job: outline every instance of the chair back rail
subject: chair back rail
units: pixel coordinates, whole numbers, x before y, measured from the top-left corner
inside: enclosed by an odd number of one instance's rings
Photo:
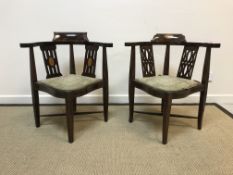
[[[93,45],[86,45],[85,48],[86,52],[85,50],[85,55],[84,62],[83,71],[82,75],[84,76],[95,77],[96,62],[97,56],[97,52],[99,48],[99,46]]]
[[[67,45],[71,44],[76,45],[95,45],[103,47],[113,47],[113,44],[111,43],[94,42],[84,41],[86,42],[76,41],[58,41],[60,42],[54,41],[41,41],[43,42],[39,42],[25,43],[20,43],[20,47],[22,48],[26,48],[40,46],[42,44],[48,44],[53,43],[57,45]]]
[[[141,45],[140,48],[141,59],[141,63],[142,69],[143,77],[148,77],[155,76],[155,67],[154,58],[153,49],[152,45],[148,46],[145,46]]]
[[[21,43],[20,46],[22,48],[29,48],[30,73],[32,86],[34,87],[34,83],[37,82],[37,74],[35,60],[34,51],[34,47],[40,47],[43,56],[45,68],[47,74],[46,78],[50,78],[60,76],[62,75],[60,71],[56,50],[56,46],[59,45],[68,45],[69,47],[70,61],[70,74],[75,74],[76,72],[75,68],[74,51],[74,45],[84,45],[85,49],[84,66],[82,75],[84,76],[95,77],[95,74],[97,54],[99,47],[103,47],[103,54],[106,54],[106,48],[109,47],[113,47],[112,43],[87,42],[75,42],[71,41],[61,42],[62,41],[56,42],[52,42],[48,41],[50,42],[45,42],[25,43]],[[103,70],[106,74],[107,72],[107,55],[103,56]],[[104,76],[106,77],[104,79],[108,80],[108,77]]]
[[[188,46],[196,46],[198,45],[200,47],[207,47],[216,48],[220,48],[220,43],[213,43],[197,42],[170,42],[172,43],[164,42],[154,42],[146,41],[144,42],[127,42],[126,41],[125,46],[133,46],[148,45],[173,45]]]
[[[54,32],[53,42],[67,42],[71,41],[74,42],[72,41],[78,42],[76,41],[81,42],[88,42],[89,40],[87,36],[87,32]],[[69,46],[70,52],[70,60],[69,64],[70,62],[69,68],[70,66],[70,74],[76,74],[75,62],[74,55],[74,48],[73,44],[70,44]]]
[[[84,42],[88,42],[89,40],[87,36],[87,32],[54,32],[53,42],[54,41],[62,42],[67,41],[72,41],[76,42],[77,41]]]
[[[211,49],[214,48],[220,48],[220,44],[218,43],[212,43],[190,42],[182,42],[178,43],[176,42],[172,43],[164,42],[127,42],[126,41],[125,46],[131,46],[130,67],[129,82],[132,83],[135,79],[135,54],[136,46],[139,46],[141,55],[141,61],[142,67],[143,77],[150,76],[154,76],[156,73],[152,71],[155,70],[154,64],[154,60],[153,51],[151,48],[155,45],[166,45],[165,56],[163,74],[165,75],[169,75],[170,50],[171,45],[172,46],[182,46],[184,47],[179,67],[177,73],[177,77],[179,77],[187,79],[191,79],[199,48],[201,47],[205,47],[206,49],[202,74],[202,79],[201,81],[203,85],[207,88],[208,86],[210,66]],[[147,61],[150,60],[152,61]]]
[[[51,78],[61,76],[63,75],[61,74],[58,62],[56,50],[56,45],[54,44],[43,44],[40,46],[40,50],[41,49],[44,61],[44,63],[47,75],[46,78]]]
[[[199,46],[184,46],[184,47],[180,63],[177,74],[177,77],[188,79],[191,79],[192,77],[193,70],[195,65],[196,59],[198,52]]]

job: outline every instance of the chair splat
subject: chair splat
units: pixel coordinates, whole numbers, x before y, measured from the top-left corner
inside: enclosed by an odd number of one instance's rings
[[[145,46],[140,46],[141,62],[143,77],[148,77],[155,76],[155,69],[154,60],[153,49],[152,45],[149,45]]]
[[[188,79],[191,79],[192,75],[196,60],[199,48],[199,46],[185,46],[183,52],[182,56],[178,70],[177,75],[177,77]]]
[[[62,76],[62,74],[60,72],[59,66],[57,58],[56,49],[56,45],[54,44],[51,44],[47,45],[41,45],[40,48],[41,49],[44,61],[44,63],[47,75],[46,78],[51,78],[55,77]]]
[[[99,48],[99,46],[93,45],[86,45],[85,48],[86,49],[84,61],[83,73],[81,74],[84,76],[95,77],[96,61],[97,56],[97,52]]]

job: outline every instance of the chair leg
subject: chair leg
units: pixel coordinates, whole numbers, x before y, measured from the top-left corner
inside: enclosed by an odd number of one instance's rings
[[[165,98],[163,100],[163,128],[162,139],[162,143],[165,144],[167,143],[168,132],[169,120],[171,108],[172,99],[169,97]]]
[[[70,98],[66,98],[66,110],[67,124],[68,136],[68,140],[71,144],[73,141],[74,133],[73,135],[74,129],[73,129],[74,127],[74,108],[73,110],[74,104],[73,106],[74,102],[74,99]]]
[[[39,101],[39,92],[36,90],[32,90],[32,101],[34,114],[35,124],[36,127],[40,127],[40,116]]]
[[[134,107],[134,101],[135,87],[131,85],[129,85],[129,122],[132,123],[133,121]]]
[[[76,108],[77,104],[76,97],[73,102],[73,108],[74,114],[76,112]]]
[[[162,98],[161,103],[161,113],[163,113],[164,100]]]
[[[103,88],[103,101],[104,115],[104,121],[107,122],[108,120],[108,107],[109,95],[108,88],[109,87],[105,86]]]
[[[202,127],[202,123],[203,117],[205,106],[206,101],[207,91],[204,91],[200,93],[200,100],[199,104],[198,117],[198,129],[200,130]]]

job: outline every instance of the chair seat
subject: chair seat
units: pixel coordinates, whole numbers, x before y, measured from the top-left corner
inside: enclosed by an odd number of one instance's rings
[[[69,74],[71,75],[62,76],[48,79],[39,81],[38,82],[39,85],[47,86],[47,87],[62,91],[68,92],[72,91],[76,91],[85,89],[92,85],[94,85],[102,82],[102,80],[97,78],[92,78],[84,76],[73,74]]]
[[[188,89],[201,85],[201,83],[197,81],[193,80],[184,79],[184,78],[175,77],[171,76],[164,75],[162,76],[147,77],[145,78],[135,79],[135,82],[143,85],[148,86],[153,89],[167,92],[175,92],[184,90]]]

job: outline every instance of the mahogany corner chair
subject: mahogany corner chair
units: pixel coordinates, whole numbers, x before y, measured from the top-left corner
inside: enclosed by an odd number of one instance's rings
[[[220,48],[220,44],[218,43],[186,42],[184,35],[180,34],[156,34],[150,42],[126,42],[124,46],[130,46],[131,48],[130,64],[129,73],[129,122],[133,122],[133,114],[134,112],[150,114],[155,115],[155,114],[163,116],[162,143],[165,144],[167,143],[168,132],[169,118],[171,116],[176,117],[195,118],[197,119],[198,129],[202,129],[202,124],[203,116],[206,100],[208,86],[210,66],[211,52],[211,48]],[[200,99],[198,113],[198,117],[178,115],[176,114],[170,114],[172,102],[173,99],[177,99],[186,97],[191,94],[196,92],[200,92]],[[157,97],[162,98],[161,113],[152,113],[141,111],[134,111],[134,101],[135,87],[153,96]],[[183,46],[183,52],[181,58],[180,64],[176,76],[169,76],[170,48],[172,46]],[[166,47],[163,71],[163,75],[156,75],[154,60],[153,45],[162,45]],[[204,47],[206,51],[205,55],[204,64],[202,72],[202,78],[200,82],[192,79],[192,75],[197,56],[198,51],[199,47]],[[141,63],[142,71],[143,78],[135,78],[135,52],[136,46],[139,46],[140,50]]]
[[[80,114],[76,112],[76,97],[82,96],[96,89],[103,88],[103,99],[104,117],[104,121],[107,122],[108,118],[108,77],[107,54],[106,47],[113,47],[113,43],[90,42],[87,37],[87,33],[73,32],[54,32],[54,36],[53,41],[43,42],[25,43],[21,43],[20,46],[22,48],[29,48],[30,75],[31,81],[31,87],[32,99],[35,122],[36,127],[40,127],[40,120],[39,97],[38,91],[43,91],[51,95],[56,97],[65,99],[66,107],[66,111],[68,135],[68,141],[72,144],[74,136],[73,131],[74,120],[73,118],[75,114]],[[69,75],[64,75],[60,72],[57,54],[56,49],[57,45],[65,45],[69,46],[69,70]],[[39,47],[42,52],[45,68],[47,74],[46,79],[42,80],[37,80],[37,74],[34,53],[34,47]],[[85,53],[83,69],[82,75],[77,75],[75,68],[74,49],[74,45],[85,45]],[[95,71],[96,67],[97,53],[99,47],[102,47],[102,78],[96,78]],[[94,112],[86,112],[86,114],[92,113]]]

